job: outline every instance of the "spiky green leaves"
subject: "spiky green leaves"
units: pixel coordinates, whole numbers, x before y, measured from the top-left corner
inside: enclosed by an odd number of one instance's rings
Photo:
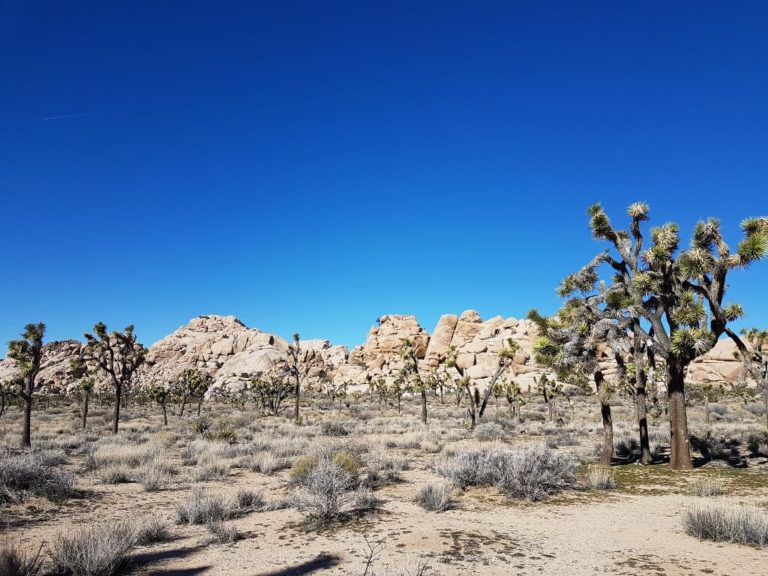
[[[704,306],[700,299],[695,296],[692,292],[687,291],[682,293],[679,299],[678,304],[671,316],[674,322],[680,326],[697,327],[706,321],[707,317]]]
[[[731,322],[741,318],[744,316],[744,311],[742,306],[738,304],[734,303],[728,303],[723,309],[723,313],[725,317],[726,321]]]
[[[671,342],[671,352],[680,359],[689,361],[711,349],[717,341],[714,334],[705,328],[681,328],[673,332]]]
[[[739,260],[738,265],[742,267],[747,267],[754,262],[763,259],[768,251],[768,230],[759,230],[748,234],[738,245],[737,250]]]
[[[627,210],[627,214],[635,221],[639,222],[648,220],[650,208],[648,204],[644,202],[635,202],[629,206]]]
[[[597,203],[589,208],[587,212],[590,217],[590,228],[595,239],[601,239],[608,240],[615,243],[617,239],[617,235],[610,222],[610,221],[601,204]]]
[[[41,360],[44,334],[47,326],[41,322],[27,324],[22,334],[22,339],[18,340],[13,340],[8,343],[8,358],[14,360],[22,378],[26,378],[39,370],[39,365]]]

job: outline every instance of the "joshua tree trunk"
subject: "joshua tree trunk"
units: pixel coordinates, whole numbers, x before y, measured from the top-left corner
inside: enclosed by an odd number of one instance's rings
[[[22,446],[27,448],[31,447],[31,419],[33,400],[32,394],[25,394],[22,396],[24,403],[24,418],[23,425]]]
[[[180,409],[179,417],[183,417],[183,415],[185,407],[187,401],[187,397],[185,395],[182,399],[182,403]]]
[[[202,399],[201,398],[198,402],[197,409],[197,415],[199,418],[201,411]]]
[[[471,429],[475,428],[477,422],[476,405],[477,407],[476,401],[480,398],[476,398],[477,394],[473,394],[472,390],[470,388],[469,384],[467,384],[466,389],[469,406],[468,411],[470,418],[470,425]],[[474,391],[477,392],[477,390]]]
[[[118,434],[119,428],[119,421],[121,404],[122,396],[122,384],[116,383],[115,387],[116,393],[113,422],[113,434]]]
[[[612,462],[614,450],[613,437],[613,429],[611,408],[608,396],[604,387],[604,377],[602,371],[599,370],[594,373],[594,378],[597,394],[600,401],[602,425],[603,425],[603,444],[601,458],[602,465],[610,466]]]
[[[421,417],[422,423],[427,424],[427,396],[425,390],[421,390]]]
[[[166,403],[164,400],[161,404],[162,409],[163,413],[163,422],[164,426],[168,426],[167,410]]]
[[[295,383],[295,423],[299,425],[301,421],[300,410],[300,394],[301,396],[300,378],[298,372],[295,377],[296,382]]]
[[[89,398],[90,394],[87,392],[85,392],[84,395],[82,411],[82,428],[84,431],[87,427],[87,419],[89,407]]]
[[[684,369],[673,357],[668,362],[667,390],[670,415],[671,452],[670,459],[670,467],[675,470],[688,470],[693,468],[690,453],[684,386]]]
[[[637,380],[635,398],[635,408],[640,440],[640,464],[653,464],[653,459],[650,448],[647,418],[647,401],[646,397],[647,375],[645,368],[639,367],[637,373]]]

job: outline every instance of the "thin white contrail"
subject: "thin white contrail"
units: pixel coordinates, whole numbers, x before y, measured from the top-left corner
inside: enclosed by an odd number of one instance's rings
[[[37,118],[37,121],[45,121],[65,119],[80,117],[89,115],[86,113],[78,113],[76,114],[71,114],[52,116],[43,117]]]

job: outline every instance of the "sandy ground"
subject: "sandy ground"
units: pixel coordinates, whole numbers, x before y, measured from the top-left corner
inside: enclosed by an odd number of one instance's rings
[[[251,576],[317,574],[363,575],[366,562],[367,540],[379,549],[368,575],[414,574],[418,562],[428,563],[432,575],[582,574],[767,576],[768,572],[768,549],[699,541],[683,532],[681,515],[694,498],[686,495],[685,485],[705,474],[721,474],[719,468],[707,468],[671,477],[664,464],[645,468],[630,463],[617,473],[618,489],[609,491],[573,491],[536,504],[509,500],[493,489],[455,490],[456,507],[443,513],[427,512],[412,501],[420,485],[441,480],[430,468],[439,455],[423,453],[417,449],[401,451],[413,466],[404,472],[402,481],[376,491],[383,501],[381,510],[322,531],[307,528],[300,512],[291,509],[252,513],[232,521],[243,537],[230,545],[214,543],[205,527],[173,525],[174,507],[199,486],[213,493],[233,494],[239,489],[262,490],[268,498],[280,498],[289,492],[287,469],[273,477],[233,467],[227,479],[194,484],[185,477],[166,490],[146,493],[138,483],[103,485],[94,472],[78,472],[78,486],[88,495],[56,505],[37,498],[0,510],[2,521],[0,540],[11,541],[32,552],[50,543],[57,534],[83,526],[156,516],[170,519],[172,540],[136,549],[126,573],[140,575],[247,575]],[[727,495],[715,498],[730,503],[745,503],[768,507],[768,475],[764,466],[749,472],[749,482],[738,484],[740,476],[726,477]],[[179,464],[178,450],[168,456]],[[536,440],[520,438],[518,442],[531,443]]]

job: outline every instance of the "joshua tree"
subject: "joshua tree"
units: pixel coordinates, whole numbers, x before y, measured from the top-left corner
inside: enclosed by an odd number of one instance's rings
[[[458,365],[458,349],[454,346],[450,346],[445,355],[445,365],[449,375],[451,369],[457,372],[460,377],[453,383],[457,392],[457,406],[459,405],[463,396],[466,395],[468,400],[468,413],[470,420],[470,426],[473,430],[477,422],[477,409],[480,403],[480,398],[478,390],[471,388],[471,381],[465,370]]]
[[[403,371],[403,378],[407,384],[406,387],[420,394],[421,400],[421,417],[422,423],[427,424],[427,394],[430,388],[430,382],[422,377],[419,372],[419,359],[417,355],[416,349],[410,339],[404,339],[399,352],[404,364]]]
[[[31,447],[31,418],[33,399],[37,384],[36,379],[40,369],[43,347],[43,339],[46,328],[45,324],[41,322],[36,324],[26,324],[21,340],[11,340],[8,345],[8,357],[15,361],[19,374],[12,382],[17,389],[17,393],[24,403],[22,446]]]
[[[123,332],[117,331],[108,333],[105,323],[99,322],[94,327],[94,335],[85,333],[86,344],[81,351],[82,360],[87,363],[92,362],[109,377],[115,390],[115,401],[113,423],[113,433],[118,434],[121,402],[123,391],[130,386],[134,373],[144,362],[146,354],[146,348],[138,342],[132,325],[126,327]]]
[[[755,380],[762,394],[765,407],[766,425],[768,427],[768,330],[762,330],[755,328],[742,330],[742,334],[751,347],[752,361],[750,368],[751,375]]]
[[[82,400],[82,405],[81,409],[82,415],[82,428],[84,431],[87,427],[87,419],[89,411],[89,404],[90,396],[93,390],[95,382],[93,377],[87,376],[79,381],[78,387]]]
[[[610,400],[614,388],[606,381],[599,364],[603,345],[609,345],[618,359],[627,346],[626,329],[628,324],[609,309],[601,309],[598,305],[605,302],[605,292],[569,300],[556,317],[544,318],[535,309],[529,312],[528,317],[537,324],[540,334],[534,344],[534,354],[537,362],[554,370],[559,379],[582,387],[586,386],[591,376],[600,405],[603,432],[602,463],[610,466],[613,456],[613,426]],[[563,392],[557,382],[549,380],[544,373],[537,383],[549,409],[550,420],[554,418],[554,406],[553,397]],[[581,286],[584,293],[594,288],[594,280],[583,280]]]
[[[171,388],[163,384],[156,384],[151,385],[147,391],[147,395],[158,404],[161,406],[163,417],[163,425],[168,426],[167,409],[167,401],[171,394]]]
[[[267,374],[258,374],[252,377],[249,386],[250,393],[259,400],[262,409],[266,410],[269,415],[276,416],[280,413],[283,401],[288,398],[295,389],[294,383],[279,370]]]
[[[299,333],[293,333],[293,344],[288,346],[288,359],[286,365],[286,369],[290,377],[294,383],[295,404],[294,419],[297,425],[301,423],[300,409],[301,389],[301,360],[300,337]]]
[[[474,428],[477,422],[481,420],[485,413],[489,398],[493,393],[499,379],[513,366],[514,356],[519,350],[519,345],[510,337],[503,345],[498,354],[498,364],[497,368],[491,377],[481,398],[477,387],[472,388],[472,382],[465,369],[458,367],[458,352],[455,346],[451,346],[446,353],[444,363],[447,373],[452,369],[459,373],[459,379],[453,383],[456,393],[457,404],[458,406],[465,395],[468,400],[468,411],[471,427]]]
[[[520,349],[519,344],[509,337],[506,342],[502,347],[498,354],[498,366],[491,379],[485,391],[480,404],[478,414],[478,419],[481,420],[485,412],[489,398],[497,381],[508,369],[513,368],[514,356]]]
[[[689,248],[681,252],[678,226],[671,222],[651,230],[651,246],[645,250],[641,224],[648,220],[649,207],[644,202],[629,206],[630,230],[616,230],[601,205],[596,203],[589,209],[590,227],[594,238],[608,242],[613,252],[606,250],[593,261],[608,265],[614,273],[610,290],[613,300],[609,303],[613,308],[623,310],[632,321],[631,329],[638,341],[637,354],[639,359],[644,347],[653,358],[659,357],[666,365],[666,384],[670,415],[671,449],[670,466],[674,469],[691,469],[685,398],[685,371],[695,357],[710,350],[724,333],[733,339],[742,354],[745,364],[751,362],[745,345],[727,324],[744,314],[741,307],[735,304],[724,305],[727,273],[734,268],[745,268],[764,257],[768,246],[768,219],[747,219],[742,224],[744,235],[734,254],[723,239],[719,222],[713,218],[697,224]],[[638,378],[638,402],[645,402],[644,382]],[[562,293],[567,293],[567,280]]]
[[[176,385],[176,394],[181,400],[181,404],[179,416],[183,417],[184,410],[187,403],[190,399],[196,399],[198,402],[198,408],[197,413],[199,417],[201,404],[210,385],[211,379],[208,374],[193,368],[189,368],[182,372]]]

